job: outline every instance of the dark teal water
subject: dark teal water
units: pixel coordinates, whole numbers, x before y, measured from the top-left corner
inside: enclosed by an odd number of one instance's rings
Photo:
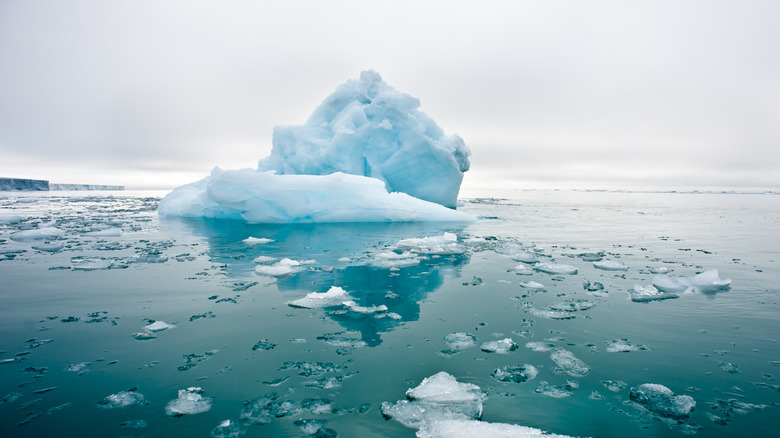
[[[774,195],[600,193],[540,191],[464,192],[462,209],[483,217],[474,224],[355,224],[304,226],[267,226],[196,220],[157,220],[156,197],[140,192],[106,196],[0,195],[0,218],[18,214],[23,219],[0,227],[0,426],[3,436],[208,436],[223,420],[232,419],[249,436],[306,436],[300,420],[317,419],[338,436],[414,436],[414,431],[382,416],[379,405],[403,399],[406,390],[442,370],[485,391],[483,421],[526,425],[573,436],[770,436],[776,433],[780,383],[780,196]],[[645,303],[631,302],[628,290],[652,283],[651,268],[667,266],[673,275],[688,276],[713,268],[732,281],[730,290],[686,294],[676,299]],[[418,254],[419,264],[395,269],[376,267],[377,252],[410,237],[438,236],[446,232],[457,233],[461,250],[451,254]],[[648,412],[629,400],[630,388],[653,382],[694,398],[697,407],[688,418],[670,420]],[[332,286],[342,287],[362,306],[384,305],[398,317],[356,314],[342,309],[299,309],[285,304],[313,292],[325,292]],[[577,275],[517,274],[505,248],[516,243],[535,244],[538,258],[576,266]],[[444,336],[458,332],[473,333],[478,343],[511,337],[520,347],[508,354],[486,353],[477,347],[450,354]],[[296,409],[269,416],[267,424],[241,423],[245,402],[274,393]],[[206,412],[175,417],[166,415],[165,406],[187,387],[200,387],[212,406]],[[531,351],[525,343],[542,341],[570,351],[591,369],[585,377],[573,377],[558,368],[548,352]],[[297,273],[277,279],[254,274],[256,256],[309,260]],[[45,241],[12,241],[14,231],[48,226],[63,230],[61,251],[51,252],[32,249]],[[525,383],[501,382],[490,376],[497,367],[532,364],[540,374]],[[574,302],[593,305],[564,320],[546,318],[532,311]],[[98,404],[108,396],[130,390],[143,396],[144,403],[110,409]],[[601,271],[579,254],[596,253],[628,265],[628,271]],[[608,342],[623,339],[646,349],[608,353]],[[568,386],[567,398],[546,396],[543,385]],[[176,327],[153,334],[143,328],[152,321],[163,321]],[[88,234],[103,228],[123,230],[119,237]],[[531,280],[544,284],[544,291],[532,291],[518,285]],[[241,241],[251,236],[273,239],[271,243],[251,245]],[[595,293],[583,288],[583,281],[603,283],[604,289]],[[330,402],[327,408],[311,409],[313,400]],[[134,333],[150,333],[154,339],[136,340]],[[80,270],[87,263],[108,269]]]

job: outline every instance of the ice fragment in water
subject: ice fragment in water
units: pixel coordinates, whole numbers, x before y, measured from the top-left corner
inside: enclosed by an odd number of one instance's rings
[[[123,230],[120,228],[113,227],[104,229],[88,232],[84,235],[92,237],[121,237],[123,234]]]
[[[388,307],[385,305],[383,305],[367,307],[358,305],[355,301],[350,300],[342,302],[342,304],[347,307],[350,311],[359,315],[363,315],[382,314],[388,311]]]
[[[141,341],[149,340],[157,338],[153,335],[148,333],[138,332],[139,333],[135,333],[132,335],[134,339]]]
[[[211,431],[211,438],[237,438],[244,435],[245,431],[235,422],[229,419],[223,421],[216,427]]]
[[[252,351],[263,350],[261,351],[266,351],[271,350],[277,346],[277,344],[270,341],[271,340],[265,339],[263,339],[254,344],[253,348],[252,346]]]
[[[582,361],[574,356],[571,352],[562,348],[557,348],[551,351],[550,357],[562,371],[573,377],[584,377],[590,372],[590,368]]]
[[[273,239],[265,238],[259,238],[251,236],[241,241],[243,242],[241,243],[251,244],[249,245],[260,244],[264,244],[274,242],[274,240]]]
[[[637,302],[644,302],[669,299],[678,298],[678,295],[674,293],[660,291],[655,287],[651,285],[647,286],[635,285],[634,289],[629,291],[632,301]]]
[[[451,351],[455,352],[474,347],[476,346],[476,338],[473,334],[460,332],[455,332],[457,333],[452,333],[445,336],[444,339],[448,346]]]
[[[165,407],[166,414],[172,416],[178,416],[186,414],[192,415],[202,413],[211,409],[212,402],[211,398],[202,396],[203,390],[198,387],[189,387],[188,389],[179,389],[177,399],[171,400]]]
[[[60,243],[43,243],[45,244],[32,245],[32,249],[39,251],[50,252],[56,252],[64,248],[64,244]]]
[[[730,288],[731,280],[720,278],[717,270],[709,270],[691,277],[673,277],[666,275],[659,274],[653,277],[653,286],[660,291],[670,293],[699,292],[708,293],[722,290],[726,290]]]
[[[383,402],[381,408],[382,414],[387,418],[392,418],[410,428],[419,428],[423,423],[451,419],[476,419],[482,416],[482,402],[485,396],[477,385],[466,383],[460,383],[452,376],[445,372],[440,372],[423,380],[420,385],[407,391],[406,395],[408,400],[401,400],[394,404],[387,402]]]
[[[624,271],[628,270],[628,266],[626,266],[623,262],[614,260],[604,260],[600,261],[593,262],[593,266],[598,269],[610,271]]]
[[[286,303],[291,307],[308,308],[321,308],[342,305],[343,302],[348,300],[351,298],[347,292],[340,287],[332,286],[327,292],[321,293],[312,292],[308,294],[303,298]]]
[[[515,266],[511,271],[518,275],[533,275],[533,270],[524,265],[523,264]]]
[[[489,341],[484,343],[480,346],[481,350],[486,352],[495,353],[505,354],[518,349],[518,345],[510,338],[505,338],[505,339],[494,341]]]
[[[525,364],[523,365],[518,365],[514,366],[508,365],[494,370],[491,374],[491,376],[500,381],[505,382],[510,382],[521,383],[535,378],[538,374],[538,370],[532,365]]]
[[[642,350],[647,350],[648,348],[642,345],[637,345],[633,344],[627,339],[611,340],[607,346],[606,351],[611,353],[618,352],[626,352]]]
[[[587,310],[593,307],[596,304],[588,300],[580,299],[573,299],[565,302],[556,303],[549,306],[549,309],[556,311],[573,312]]]
[[[558,311],[547,309],[538,309],[530,306],[527,310],[529,313],[535,316],[558,320],[574,319],[577,316],[572,312]]]
[[[556,274],[575,275],[578,271],[576,267],[571,265],[545,262],[541,262],[534,265],[534,270],[550,274]]]
[[[43,227],[41,228],[20,231],[13,233],[9,236],[11,240],[18,241],[49,240],[63,237],[66,232],[55,227]]]
[[[244,406],[240,414],[241,421],[246,425],[261,424],[268,424],[275,418],[280,418],[286,416],[293,415],[299,412],[301,408],[297,403],[287,400],[279,400],[279,395],[275,392],[270,393],[252,400],[243,402]]]
[[[669,272],[669,270],[667,267],[663,266],[659,267],[655,267],[650,269],[650,272],[654,274],[665,274]]]
[[[98,257],[75,257],[70,260],[74,270],[82,270],[86,271],[99,270],[109,269],[112,265],[112,261],[110,260]]]
[[[465,247],[457,243],[457,235],[445,231],[444,235],[419,238],[411,238],[403,239],[398,242],[398,247],[402,249],[407,249],[420,254],[436,254],[440,255],[459,254],[465,252]]]
[[[253,261],[254,263],[261,264],[270,264],[276,262],[278,259],[274,257],[264,256],[263,255],[256,257]]]
[[[525,347],[533,351],[540,352],[548,352],[555,348],[555,344],[544,342],[529,342],[528,342]]]
[[[486,422],[475,420],[449,419],[433,421],[423,423],[416,435],[419,438],[466,438],[481,437],[504,438],[531,438],[535,437],[544,438],[572,438],[567,436],[555,434],[550,434],[535,428],[511,424]]]
[[[172,328],[176,327],[175,326],[164,322],[165,321],[156,321],[144,327],[146,330],[154,333],[166,330]]]
[[[300,270],[301,262],[287,258],[285,258],[271,265],[262,265],[256,266],[254,270],[257,274],[266,276],[277,277],[284,277],[292,274]]]
[[[544,381],[542,381],[539,386],[535,390],[536,393],[538,393],[555,398],[565,398],[571,396],[573,392],[580,386],[575,382],[568,381],[565,385],[552,385]]]
[[[97,403],[98,407],[105,409],[125,408],[130,406],[147,404],[146,403],[143,395],[133,390],[129,391],[122,391],[118,393],[109,395]]]
[[[685,395],[675,396],[673,392],[665,386],[658,384],[647,383],[631,388],[629,396],[631,400],[637,403],[646,409],[662,417],[679,419],[688,417],[691,412],[695,409],[696,403],[692,397]]]
[[[536,290],[544,290],[545,288],[546,287],[542,284],[535,281],[530,281],[526,282],[523,282],[519,283],[520,286],[527,289]]]

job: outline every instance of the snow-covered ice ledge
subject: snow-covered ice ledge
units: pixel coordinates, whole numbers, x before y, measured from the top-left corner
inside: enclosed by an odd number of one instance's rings
[[[463,174],[469,167],[470,150],[458,135],[446,136],[441,128],[429,117],[418,109],[420,100],[396,90],[384,82],[376,72],[367,71],[338,87],[314,112],[304,125],[274,128],[272,155],[259,161],[258,168],[227,171],[215,168],[211,175],[199,181],[177,188],[161,201],[158,211],[162,217],[199,217],[241,220],[252,223],[400,222],[423,221],[474,221],[475,217],[454,210]]]

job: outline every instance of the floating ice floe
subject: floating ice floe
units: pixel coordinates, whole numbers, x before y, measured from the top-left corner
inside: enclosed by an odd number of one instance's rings
[[[547,342],[541,342],[537,341],[535,342],[530,342],[526,343],[526,348],[536,352],[548,352],[555,348],[556,348],[555,344]]]
[[[519,283],[520,286],[527,289],[536,290],[544,290],[546,287],[542,284],[538,282],[534,281],[526,281],[528,282],[523,282]]]
[[[285,258],[271,265],[262,265],[256,266],[254,270],[256,274],[273,277],[284,277],[292,274],[300,270],[301,262],[287,258]]]
[[[509,365],[495,369],[491,374],[495,379],[504,382],[522,383],[535,378],[538,374],[537,368],[532,365],[526,364],[518,365],[513,366]]]
[[[637,302],[645,302],[677,298],[680,297],[676,293],[664,292],[651,285],[649,286],[643,286],[636,284],[633,290],[628,290],[632,301]]]
[[[476,338],[473,334],[461,332],[455,332],[457,333],[452,333],[445,336],[444,340],[449,348],[449,352],[458,352],[466,349],[476,347]]]
[[[692,397],[685,395],[681,395],[675,396],[673,392],[666,386],[658,384],[646,383],[630,389],[630,399],[649,411],[663,417],[676,419],[687,418],[696,406],[696,402]]]
[[[0,215],[0,226],[4,225],[8,225],[15,224],[20,222],[24,219],[22,216],[16,215]]]
[[[321,308],[335,306],[340,306],[345,301],[349,301],[351,298],[347,292],[340,287],[332,286],[327,292],[319,293],[314,292],[308,294],[303,298],[287,302],[288,305],[292,307],[307,308]]]
[[[567,383],[563,385],[553,385],[543,380],[534,391],[547,396],[555,398],[564,398],[572,396],[575,390],[579,388],[579,383],[572,381],[567,381]]]
[[[141,393],[139,393],[134,390],[122,391],[115,394],[112,394],[106,397],[97,403],[98,407],[105,409],[125,408],[130,406],[146,404],[144,397]]]
[[[572,312],[568,312],[564,311],[547,309],[542,309],[531,307],[527,307],[527,312],[534,316],[557,320],[561,320],[572,319],[576,318],[576,314]]]
[[[190,415],[202,413],[211,409],[212,403],[212,398],[202,396],[203,390],[199,387],[189,387],[188,389],[179,389],[177,399],[172,400],[166,405],[165,410],[166,414],[171,416]]]
[[[36,245],[32,245],[32,249],[39,251],[50,252],[55,252],[59,251],[64,248],[64,243],[55,242],[53,243],[45,243]]]
[[[475,420],[439,420],[424,423],[420,428],[416,436],[419,438],[466,438],[481,437],[504,438],[531,438],[535,437],[546,438],[571,438],[564,435],[546,433],[546,432],[535,428],[511,424],[486,422]]]
[[[385,305],[374,306],[368,307],[358,305],[354,300],[348,300],[341,303],[346,307],[352,312],[361,315],[369,315],[385,313],[388,311],[388,307]]]
[[[657,289],[663,292],[673,293],[700,292],[706,293],[730,289],[731,279],[721,279],[717,270],[709,270],[691,277],[673,277],[666,275],[660,274],[653,276],[653,286]]]
[[[175,326],[164,322],[165,321],[156,321],[154,322],[149,324],[144,327],[144,329],[150,332],[154,333],[166,330],[172,328],[176,327]]]
[[[426,423],[437,421],[458,419],[467,420],[477,419],[481,417],[483,408],[482,402],[486,396],[477,385],[459,382],[451,375],[445,372],[441,372],[424,379],[419,386],[409,389],[406,393],[407,400],[401,400],[395,403],[383,402],[381,406],[381,412],[387,418],[392,418],[409,428],[419,428]]]
[[[368,263],[370,265],[376,267],[387,269],[399,269],[404,267],[415,266],[419,264],[423,259],[416,254],[409,251],[406,251],[399,253],[389,250],[384,250],[373,253],[371,258]]]
[[[665,267],[666,266],[662,266],[660,267],[656,267],[650,268],[650,272],[654,274],[666,274],[669,272],[669,268]]]
[[[556,274],[573,275],[577,274],[578,270],[575,266],[566,264],[562,264],[546,262],[538,262],[533,267],[534,270],[550,274]]]
[[[268,158],[259,161],[257,169],[226,171],[215,168],[211,175],[197,182],[177,188],[159,202],[160,216],[222,218],[257,223],[389,222],[394,221],[473,221],[474,216],[454,210],[463,174],[469,167],[469,149],[457,135],[447,136],[435,122],[418,109],[419,101],[388,86],[375,71],[362,72],[359,80],[351,80],[341,86],[317,108],[304,126],[274,127],[272,152]]]
[[[9,236],[11,240],[18,241],[24,241],[45,240],[61,238],[65,235],[65,231],[55,227],[41,227],[41,228],[19,231],[13,233]]]
[[[629,269],[623,262],[614,260],[602,260],[600,261],[593,262],[593,266],[598,269],[610,271],[625,271]]]
[[[533,275],[534,271],[526,266],[521,264],[514,267],[511,271],[518,275]]]
[[[296,414],[301,411],[301,406],[293,401],[287,400],[279,400],[279,394],[275,392],[247,401],[243,402],[244,406],[240,414],[241,422],[246,425],[268,424],[275,418],[279,418]]]
[[[551,351],[550,357],[556,364],[560,370],[573,377],[583,377],[590,373],[590,369],[584,362],[577,358],[569,351],[562,348],[556,348]]]
[[[279,260],[278,259],[274,257],[272,257],[260,255],[253,259],[253,262],[259,264],[270,264],[274,263]]]
[[[265,238],[259,238],[251,236],[247,238],[242,240],[242,243],[253,245],[256,244],[265,244],[270,243],[275,241],[273,239]]]
[[[510,338],[506,338],[500,340],[484,342],[480,347],[481,350],[486,352],[504,354],[517,350],[519,348],[517,344]]]
[[[103,270],[111,268],[113,261],[99,257],[75,257],[71,259],[71,263],[74,270],[92,271],[93,270]]]

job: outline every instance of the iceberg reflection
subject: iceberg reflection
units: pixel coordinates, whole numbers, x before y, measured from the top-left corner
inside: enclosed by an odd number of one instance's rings
[[[352,304],[331,306],[322,310],[300,309],[309,312],[324,312],[347,331],[360,333],[360,338],[368,347],[381,344],[381,333],[390,331],[402,323],[419,320],[421,301],[441,287],[447,278],[458,278],[462,268],[470,262],[470,250],[456,236],[464,227],[447,223],[371,223],[271,225],[267,224],[248,224],[237,220],[180,219],[197,236],[205,238],[208,246],[207,254],[211,262],[224,266],[224,271],[231,280],[245,281],[262,277],[255,272],[262,272],[275,277],[278,290],[293,299],[301,298],[311,293],[324,293],[334,286],[344,288]],[[291,268],[288,272],[265,268],[275,261]]]

